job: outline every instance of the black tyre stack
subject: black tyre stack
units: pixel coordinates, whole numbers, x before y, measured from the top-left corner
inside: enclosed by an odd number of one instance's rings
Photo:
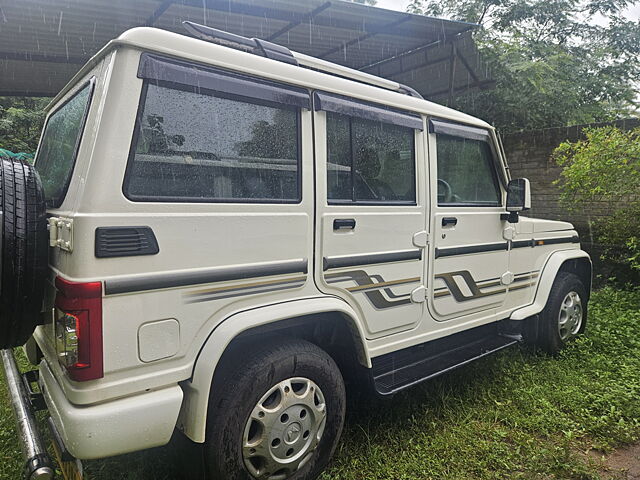
[[[2,213],[0,224],[2,235],[0,258],[0,349],[23,345],[33,332],[40,319],[48,264],[48,237],[46,207],[43,190],[39,177],[33,166],[24,161],[5,158],[0,158],[0,206]]]

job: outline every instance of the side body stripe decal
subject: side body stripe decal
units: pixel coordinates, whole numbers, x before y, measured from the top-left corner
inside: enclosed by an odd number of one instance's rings
[[[185,303],[197,303],[260,293],[265,293],[282,290],[301,287],[306,282],[307,276],[293,277],[295,278],[273,280],[269,281],[254,282],[247,284],[236,285],[202,290],[188,293],[184,295]]]
[[[486,244],[470,245],[455,247],[435,248],[435,258],[470,254],[504,250],[508,250],[509,246],[509,242],[499,242]],[[559,237],[544,239],[534,239],[511,241],[511,249],[519,248],[542,246],[555,244],[570,243],[579,243],[579,237],[575,235],[570,237]]]
[[[457,247],[435,248],[435,258],[439,258],[449,256],[463,255],[468,254],[504,250],[506,251],[508,247],[508,242],[501,242],[486,244],[474,245]]]
[[[109,280],[105,281],[105,294],[108,295],[175,287],[245,279],[249,278],[300,273],[306,274],[308,270],[308,263],[306,259],[285,261],[274,264],[208,269],[204,271],[181,273],[167,273],[151,274],[137,277]]]
[[[462,302],[476,299],[488,296],[504,293],[508,290],[511,291],[529,287],[535,284],[535,279],[539,276],[539,272],[527,272],[515,275],[513,284],[502,286],[500,279],[494,278],[476,282],[469,271],[458,271],[439,274],[436,275],[436,279],[441,279],[445,282],[446,286],[434,289],[434,299],[446,297],[452,295],[457,302]],[[459,277],[464,281],[472,295],[465,295],[456,282],[455,277]],[[495,290],[484,291],[489,288],[501,286],[502,287]]]
[[[323,257],[323,271],[335,268],[350,267],[354,266],[378,264],[412,260],[422,260],[422,249],[409,250],[385,253],[334,257]]]
[[[511,245],[512,249],[518,248],[531,247],[541,246],[554,244],[569,243],[579,243],[580,241],[579,236],[575,235],[569,237],[559,237],[544,239],[534,239],[513,241]]]
[[[350,293],[363,293],[366,297],[376,309],[383,309],[410,304],[409,294],[397,295],[392,292],[390,287],[420,282],[421,278],[417,277],[386,281],[379,275],[369,275],[363,270],[349,271],[329,274],[325,275],[325,279],[329,285],[346,281],[351,281],[355,282],[357,286],[346,288]],[[383,290],[391,300],[389,300],[383,296],[380,290]]]

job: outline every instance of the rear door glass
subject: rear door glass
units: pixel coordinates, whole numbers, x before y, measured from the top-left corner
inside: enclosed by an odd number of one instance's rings
[[[415,173],[414,129],[382,122],[344,115],[327,111],[327,174],[328,202],[334,204],[343,203],[416,204]]]
[[[59,207],[64,199],[72,174],[78,149],[84,126],[93,89],[94,80],[92,79],[73,96],[56,109],[48,118],[39,147],[35,164],[42,181],[47,205],[54,208]]]

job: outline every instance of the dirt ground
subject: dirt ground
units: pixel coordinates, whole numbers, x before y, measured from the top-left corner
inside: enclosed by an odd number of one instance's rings
[[[588,454],[602,465],[603,478],[607,480],[640,480],[640,444],[635,444],[617,450],[608,455],[604,455],[598,452],[592,451]]]

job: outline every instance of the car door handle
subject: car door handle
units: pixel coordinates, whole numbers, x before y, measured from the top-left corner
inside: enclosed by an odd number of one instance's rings
[[[458,219],[455,217],[443,217],[442,220],[442,225],[443,227],[451,225],[452,226],[453,226],[457,225]]]
[[[356,220],[354,219],[334,219],[333,224],[333,230],[341,230],[354,229],[356,225]]]

